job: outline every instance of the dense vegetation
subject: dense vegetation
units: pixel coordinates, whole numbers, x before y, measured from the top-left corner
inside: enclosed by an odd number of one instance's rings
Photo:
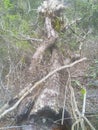
[[[25,0],[27,1],[21,0],[22,1],[17,0],[11,1],[13,0],[1,0],[0,9],[0,18],[1,20],[0,25],[1,45],[2,43],[4,47],[4,41],[6,41],[12,43],[13,45],[14,46],[25,49],[30,46],[27,41],[24,41],[28,36],[38,38],[39,36],[37,31],[36,33],[36,28],[41,28],[41,24],[39,20],[38,19],[37,7],[39,6],[42,1],[41,0],[37,0],[33,2],[32,0]],[[98,24],[98,2],[95,0],[96,1],[90,0],[65,0],[65,6],[66,8],[64,12],[65,16],[65,17],[67,20],[67,24],[76,19],[81,18],[81,19],[79,22],[79,24],[77,20],[77,24],[73,25],[72,28],[76,35],[79,34],[80,36],[80,37],[84,35],[89,31],[93,36],[97,35],[98,27],[97,22]],[[73,47],[75,43],[76,45],[76,39],[74,38],[75,39],[71,41],[71,43]],[[0,53],[6,53],[4,49],[0,48]],[[72,31],[68,32],[71,33],[71,32]]]
[[[20,58],[16,58],[17,63],[21,59],[23,63],[24,56],[22,56],[28,52],[28,55],[31,56],[32,52],[33,52],[37,45],[35,44],[31,45],[30,42],[29,37],[32,38],[40,38],[42,34],[39,33],[41,32],[43,27],[42,22],[38,15],[37,10],[38,6],[40,5],[42,1],[41,0],[37,0],[33,2],[32,0],[13,0],[15,1],[9,0],[1,0],[0,9],[0,20],[1,18],[0,25],[0,56],[1,64],[6,61],[7,64],[9,64],[9,60],[10,60],[14,61],[15,57],[17,57],[21,54]],[[96,0],[70,0],[65,0],[64,2],[66,9],[65,7],[64,13],[66,21],[66,25],[71,23],[71,22],[75,20],[81,18],[80,22],[77,20],[77,23],[72,25],[70,29],[66,32],[60,33],[61,36],[63,41],[60,41],[64,44],[66,43],[71,46],[70,47],[73,51],[73,49],[77,50],[79,46],[81,41],[86,41],[84,40],[88,37],[97,37],[98,31],[98,1]],[[60,43],[59,43],[59,48],[62,44]]]

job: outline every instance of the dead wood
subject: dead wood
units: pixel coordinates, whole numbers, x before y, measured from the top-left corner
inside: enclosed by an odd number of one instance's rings
[[[41,47],[38,47],[32,58],[31,64],[29,70],[30,70],[30,74],[31,73],[36,70],[37,66],[41,63],[42,60],[46,50],[50,48],[55,44],[57,37],[52,37],[46,41],[43,42],[40,46]]]
[[[46,82],[45,82],[43,91],[40,93],[38,99],[35,103],[35,105],[31,113],[33,113],[33,112],[38,110],[40,107],[40,109],[44,107],[44,106],[48,106],[53,109],[56,110],[60,110],[58,109],[60,105],[59,105],[60,89],[61,83],[60,78],[61,80],[61,76],[60,72],[57,72],[55,73],[50,77],[49,78]],[[51,65],[49,70],[50,72],[56,69],[57,68],[61,67],[63,64],[63,62],[61,58],[61,55],[58,54],[58,50],[54,48],[52,51],[51,57],[50,61]]]
[[[76,61],[68,65],[62,66],[61,67],[56,69],[51,72],[46,76],[39,81],[34,84],[34,85],[33,87],[31,83],[31,88],[29,88],[29,90],[25,92],[19,100],[10,108],[9,108],[3,112],[2,113],[0,116],[0,120],[2,118],[7,114],[17,108],[17,107],[26,96],[30,93],[37,87],[39,87],[39,85],[43,82],[44,82],[51,76],[55,73],[64,69],[72,67],[77,64],[86,60],[86,58],[82,58],[82,59]],[[38,88],[38,90],[39,90],[39,89]]]

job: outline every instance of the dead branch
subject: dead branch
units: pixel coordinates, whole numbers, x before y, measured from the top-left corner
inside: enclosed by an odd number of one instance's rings
[[[85,120],[92,130],[96,130],[90,122],[84,115],[83,118]]]
[[[79,18],[75,20],[70,23],[67,24],[62,30],[63,33],[65,31],[72,28],[70,27],[75,24],[81,20],[83,18]]]
[[[86,121],[88,125],[89,125],[92,130],[95,130],[94,126],[92,125],[90,121],[86,118],[84,114],[85,112],[86,98],[86,94],[85,92],[84,97],[83,104],[82,113],[79,112],[81,111],[79,111],[75,100],[74,91],[72,87],[69,89],[71,89],[72,95],[73,100],[71,101],[73,109],[72,108],[73,112],[75,110],[74,114],[75,116],[76,121],[74,122],[72,126],[72,130],[74,130],[75,126],[79,124],[80,122],[82,130],[84,130],[84,121]],[[77,113],[79,117],[80,118],[77,118],[75,112],[77,112]],[[85,90],[86,92],[86,89]],[[74,107],[73,108],[73,106],[74,106]]]
[[[80,117],[79,120],[78,118],[74,124],[73,122],[72,129],[73,130],[75,130],[75,126],[80,123],[81,123],[82,119]]]
[[[43,42],[43,39],[33,38],[29,37],[31,36],[26,36],[22,34],[21,33],[21,37],[24,38],[22,40],[32,41],[39,42]],[[20,39],[19,38],[19,40],[20,40]]]
[[[65,8],[63,4],[64,3],[59,2],[61,1],[56,0],[52,1],[54,0],[44,0],[42,4],[40,5],[42,6],[39,6],[37,11],[39,11],[37,12],[43,15],[48,15],[46,14],[50,15],[54,15],[54,13],[60,12]]]
[[[66,83],[65,89],[64,102],[62,114],[61,124],[63,125],[64,121],[64,113],[66,101],[66,94],[67,88],[69,84],[70,77],[68,77],[68,79]],[[68,68],[67,71],[68,73]]]
[[[12,111],[16,108],[17,108],[17,107],[26,96],[30,93],[43,82],[45,82],[45,80],[46,80],[55,73],[64,69],[73,67],[75,65],[86,60],[88,58],[83,57],[85,58],[83,58],[72,63],[68,65],[63,66],[59,68],[58,68],[51,72],[46,76],[39,81],[35,83],[36,84],[29,89],[28,88],[28,92],[27,90],[20,99],[10,108],[6,110],[0,115],[0,120],[2,118],[7,114]],[[31,83],[30,87],[32,85]]]

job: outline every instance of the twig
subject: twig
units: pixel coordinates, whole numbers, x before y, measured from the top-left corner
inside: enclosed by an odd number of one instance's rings
[[[35,85],[30,88],[32,89],[29,89],[26,93],[25,91],[24,95],[14,104],[15,105],[10,108],[6,110],[0,115],[0,119],[6,115],[8,113],[15,109],[26,96],[30,93],[39,85],[46,80],[55,73],[61,70],[68,68],[70,68],[79,63],[82,62],[88,58],[83,57],[85,58],[83,58],[72,63],[68,65],[63,66],[59,68],[58,68],[51,72],[46,76],[39,81],[35,83]]]
[[[83,104],[82,112],[82,116],[84,116],[85,112],[86,104],[86,89],[84,89],[85,93],[84,92]]]
[[[82,115],[83,117],[85,113],[86,101],[86,90],[87,89],[83,88],[84,89],[84,93],[83,96],[84,94],[83,103],[82,111]],[[82,126],[81,124],[81,126],[83,130],[85,129],[85,126],[83,118],[81,121]]]
[[[65,89],[64,102],[62,114],[62,118],[61,123],[63,126],[64,118],[64,113],[65,109],[66,97],[66,92],[69,82],[69,76],[66,84]]]
[[[74,122],[72,126],[72,130],[75,130],[75,126],[81,122],[81,118],[80,118],[75,121],[77,122]]]
[[[43,42],[43,39],[31,38],[30,36],[26,36],[22,34],[20,34],[22,38],[25,38],[21,40],[35,41],[38,42]],[[20,39],[19,38],[19,40],[20,40]]]
[[[84,116],[84,112],[85,112],[86,94],[84,98],[84,102],[83,102],[83,110],[82,110],[82,116],[78,109],[77,109],[77,105],[75,104],[75,108],[76,109],[79,116],[79,119],[77,117],[76,122],[72,125],[72,130],[74,130],[75,125],[78,124],[80,122],[81,123],[81,121],[83,121],[83,119],[87,122],[88,125],[91,127],[92,130],[97,130],[93,127],[93,125],[90,123],[90,121]],[[75,101],[74,101],[75,102]],[[82,125],[82,124],[81,125]],[[82,126],[81,126],[82,127]],[[84,129],[83,130],[84,130]]]
[[[63,31],[67,30],[74,24],[75,24],[83,18],[79,18],[73,21],[69,24],[65,26],[62,30]]]
[[[75,97],[74,90],[71,84],[71,75],[69,70],[68,69],[69,80],[70,78],[69,82],[69,86],[71,93],[71,103],[74,117],[76,121],[72,126],[73,128],[71,129],[75,129],[74,128],[77,123],[77,127],[76,125],[77,129],[76,127],[77,130],[79,129],[79,121],[81,123],[81,119],[82,121],[81,116],[81,114],[78,108]],[[82,124],[81,124],[81,128],[82,128]],[[77,117],[78,116],[80,117]]]
[[[83,117],[84,119],[91,128],[92,130],[96,130],[90,122],[84,115]]]

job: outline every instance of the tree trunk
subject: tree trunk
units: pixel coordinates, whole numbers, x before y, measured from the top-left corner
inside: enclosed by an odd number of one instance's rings
[[[58,49],[57,50],[56,45],[58,42],[59,37],[55,26],[57,26],[55,22],[56,20],[57,22],[57,18],[61,19],[61,14],[64,8],[64,7],[59,1],[55,0],[54,1],[50,0],[43,1],[42,5],[38,8],[38,11],[41,16],[44,20],[44,28],[46,36],[43,37],[45,37],[44,42],[40,44],[40,45],[36,50],[32,58],[31,64],[29,70],[32,75],[32,81],[37,81],[44,77],[47,73],[56,69],[65,64],[62,57],[62,53],[60,56]],[[67,73],[63,71],[64,72],[58,72],[56,73],[52,76],[43,84],[40,85],[42,85],[41,88],[42,88],[37,96],[36,101],[34,105],[31,113],[38,110],[40,107],[40,109],[47,105],[51,108],[57,111],[58,111],[60,107],[63,107],[64,93],[64,87],[66,83],[67,77]],[[20,105],[18,109],[18,113],[22,113],[24,111],[19,108],[25,108],[23,104],[26,104],[23,102],[28,102],[28,100],[26,98]],[[49,65],[47,69],[47,63],[46,65],[44,60],[46,60],[46,62],[48,58],[48,63]],[[45,55],[47,55],[47,50],[49,54],[49,57]],[[61,78],[65,76],[66,76],[64,80],[64,78]],[[46,57],[46,59],[43,58]],[[61,26],[60,24],[59,26]],[[38,91],[37,89],[36,91]]]

